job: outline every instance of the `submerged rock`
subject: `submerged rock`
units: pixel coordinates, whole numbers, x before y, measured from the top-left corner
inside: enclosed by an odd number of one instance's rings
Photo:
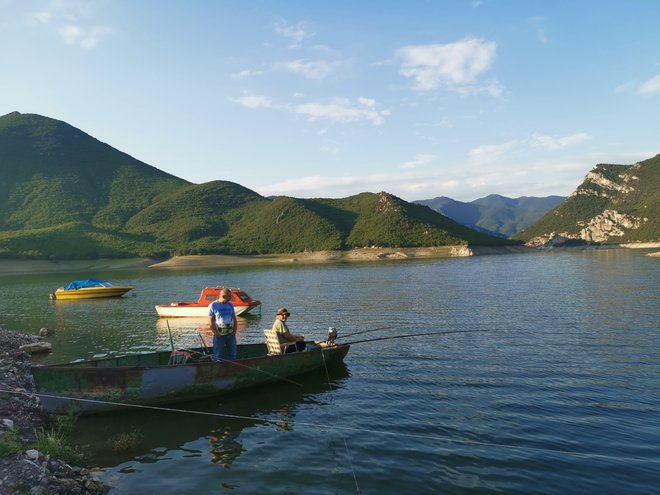
[[[27,352],[31,354],[33,353],[37,353],[50,352],[52,348],[52,344],[45,342],[33,342],[35,343],[24,344],[19,347],[19,351]]]

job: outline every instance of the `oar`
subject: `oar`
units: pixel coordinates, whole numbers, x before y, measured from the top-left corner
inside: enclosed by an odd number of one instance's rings
[[[462,331],[456,330],[458,331],[449,331],[429,332],[391,336],[375,338],[355,341],[343,343],[340,345],[351,345],[353,344],[369,342],[385,340],[405,338],[423,336],[442,335],[447,334],[457,334],[476,333],[491,332],[495,330],[482,330]]]

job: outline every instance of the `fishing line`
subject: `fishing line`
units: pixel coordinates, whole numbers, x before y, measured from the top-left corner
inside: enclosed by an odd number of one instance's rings
[[[620,456],[592,453],[583,453],[558,449],[553,449],[486,442],[450,438],[433,435],[427,435],[408,433],[397,431],[382,431],[359,427],[329,425],[296,421],[297,425],[324,430],[344,431],[354,433],[368,433],[378,435],[386,435],[437,441],[449,444],[458,444],[468,446],[506,448],[515,450],[544,453],[552,453],[585,458],[595,458],[613,461],[622,461],[652,463],[660,464],[660,458],[647,458]],[[49,394],[0,389],[0,392],[29,396],[35,396],[84,402],[104,404],[121,407],[200,415],[232,419],[236,419],[260,422],[277,426],[280,421],[255,417],[170,408],[155,406],[141,405],[81,398],[74,398]]]
[[[346,338],[352,336],[383,330],[395,328],[400,328],[400,325],[390,325],[392,326],[381,327],[373,329],[365,330],[348,334],[341,336],[341,338]]]
[[[494,332],[494,329],[489,329],[485,330],[467,330],[445,331],[427,332],[411,334],[404,334],[392,336],[380,337],[369,339],[347,342],[342,343],[341,345],[351,345],[353,344],[369,342],[385,340],[424,336],[451,334],[485,333],[490,332]]]
[[[357,475],[353,466],[351,452],[346,441],[345,437],[341,436],[342,440],[343,440],[350,468],[352,473],[356,488],[356,494],[360,495],[361,493],[357,479]],[[328,384],[331,391],[334,390],[331,382],[328,370],[327,363],[325,359],[323,348],[321,354]],[[332,401],[332,395],[331,398]]]

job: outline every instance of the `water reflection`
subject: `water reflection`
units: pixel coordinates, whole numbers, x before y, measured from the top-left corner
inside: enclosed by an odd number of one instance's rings
[[[339,362],[328,368],[328,377],[325,370],[295,377],[294,381],[300,385],[283,382],[275,383],[209,399],[175,404],[170,408],[129,410],[123,413],[79,417],[74,438],[88,450],[91,465],[114,466],[122,472],[129,472],[136,468],[136,464],[152,463],[171,458],[175,452],[186,451],[188,456],[207,458],[212,463],[227,469],[245,450],[240,437],[243,433],[256,428],[268,428],[280,431],[290,431],[294,428],[297,411],[302,405],[312,403],[317,407],[327,406],[332,396],[330,392],[343,387],[350,374],[344,362]],[[137,440],[134,445],[118,445],[117,439],[131,434]]]
[[[185,318],[159,318],[156,322],[157,335],[159,341],[165,341],[169,342],[170,336],[177,346],[190,347],[196,347],[201,344],[208,347],[212,347],[212,334],[209,326],[207,317],[187,317]],[[248,336],[248,330],[258,321],[259,317],[237,316],[237,343],[244,343],[255,342],[253,335]]]

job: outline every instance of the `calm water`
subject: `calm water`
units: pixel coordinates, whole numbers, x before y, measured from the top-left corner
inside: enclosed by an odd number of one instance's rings
[[[261,328],[270,327],[276,307],[285,306],[291,311],[290,328],[311,338],[322,338],[328,326],[336,326],[342,335],[382,328],[344,339],[348,341],[422,332],[449,332],[442,335],[357,343],[351,349],[343,367],[297,379],[299,386],[281,383],[221,398],[172,406],[184,411],[137,411],[80,419],[77,433],[114,493],[276,493],[335,494],[363,493],[522,494],[657,494],[660,481],[660,260],[629,250],[596,250],[385,263],[192,271],[143,270],[40,276],[2,276],[0,326],[35,333],[42,327],[54,328],[53,353],[42,362],[58,362],[118,352],[142,352],[170,346],[170,332],[177,345],[198,345],[207,335],[203,320],[158,321],[154,304],[195,299],[204,285],[238,285],[263,302],[263,315],[240,319],[240,341],[261,341]],[[136,287],[122,299],[84,302],[48,301],[48,293],[73,278],[95,276]],[[122,450],[117,439],[130,432],[138,432],[136,446]]]

